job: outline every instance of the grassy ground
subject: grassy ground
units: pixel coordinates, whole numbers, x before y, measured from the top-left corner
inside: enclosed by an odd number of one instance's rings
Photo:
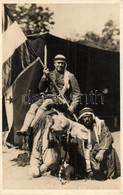
[[[39,178],[34,179],[30,179],[29,177],[28,170],[28,166],[24,167],[19,167],[14,163],[16,162],[10,161],[15,158],[16,158],[19,153],[23,153],[24,152],[16,149],[14,149],[12,148],[5,151],[3,147],[3,189],[17,189],[24,190],[39,189],[37,190],[46,189],[79,189],[83,190],[92,189],[98,190],[99,189],[107,190],[108,189],[120,189],[120,182],[121,178],[118,178],[113,180],[101,181],[95,181],[91,180],[85,181],[86,180],[68,181],[66,184],[62,185],[61,184],[58,178],[48,175],[43,176]],[[120,158],[120,132],[118,131],[113,133],[112,134],[114,138],[114,143],[113,145],[117,152]]]

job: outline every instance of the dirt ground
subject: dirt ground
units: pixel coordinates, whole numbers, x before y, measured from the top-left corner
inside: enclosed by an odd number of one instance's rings
[[[17,157],[19,153],[23,153],[23,151],[16,149],[13,148],[5,150],[3,147],[3,189],[6,190],[12,189],[15,190],[19,189],[20,190],[34,190],[39,189],[37,190],[48,189],[64,189],[62,190],[69,189],[79,189],[83,190],[90,189],[97,189],[95,190],[102,189],[117,189],[115,190],[120,189],[120,177],[116,179],[112,180],[102,181],[86,180],[88,181],[83,180],[69,181],[67,181],[63,186],[61,183],[58,178],[48,175],[43,176],[39,178],[33,179],[29,178],[28,167],[29,166],[23,167],[18,167],[15,162],[11,161],[12,160]],[[112,134],[114,138],[114,143],[113,145],[117,152],[120,158],[120,132],[118,131],[113,133]]]

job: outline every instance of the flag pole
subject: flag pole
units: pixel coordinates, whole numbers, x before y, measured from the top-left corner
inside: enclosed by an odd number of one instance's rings
[[[46,69],[47,67],[47,44],[45,44],[44,49],[44,63]]]

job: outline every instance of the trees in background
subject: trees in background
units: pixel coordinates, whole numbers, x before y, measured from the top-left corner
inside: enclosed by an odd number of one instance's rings
[[[53,21],[53,17],[54,13],[50,11],[48,7],[43,7],[39,4],[6,4],[15,20],[16,20],[21,27],[24,33],[29,35],[30,34],[45,33],[50,32],[50,30],[53,26],[56,23]],[[102,30],[101,36],[91,31],[86,33],[85,35],[81,35],[77,33],[72,35],[66,39],[76,42],[95,47],[108,50],[115,51],[119,51],[120,45],[119,37],[120,35],[120,31],[117,27],[113,20],[108,20],[110,21],[107,21]]]
[[[21,27],[24,33],[27,34],[33,34],[49,32],[52,27],[54,24],[53,18],[51,17],[55,14],[54,13],[50,11],[48,7],[45,8],[38,4],[6,4],[6,5],[9,9],[13,17],[18,23]]]
[[[119,51],[120,43],[119,38],[120,34],[120,30],[118,29],[116,24],[115,24],[113,20],[109,20],[104,26],[104,30],[103,28],[101,35],[99,35],[91,31],[92,32],[87,32],[84,36],[77,34],[72,35],[72,38],[68,38],[69,40],[74,41],[87,45],[108,50],[115,51]]]

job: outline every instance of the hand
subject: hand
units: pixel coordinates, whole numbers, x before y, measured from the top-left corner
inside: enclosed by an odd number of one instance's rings
[[[43,74],[46,78],[50,73],[48,68],[44,68],[43,70]]]
[[[73,106],[69,106],[68,110],[72,113],[74,113],[74,109]]]
[[[100,150],[95,157],[96,160],[100,162],[101,160],[102,162],[103,158],[105,150]]]

